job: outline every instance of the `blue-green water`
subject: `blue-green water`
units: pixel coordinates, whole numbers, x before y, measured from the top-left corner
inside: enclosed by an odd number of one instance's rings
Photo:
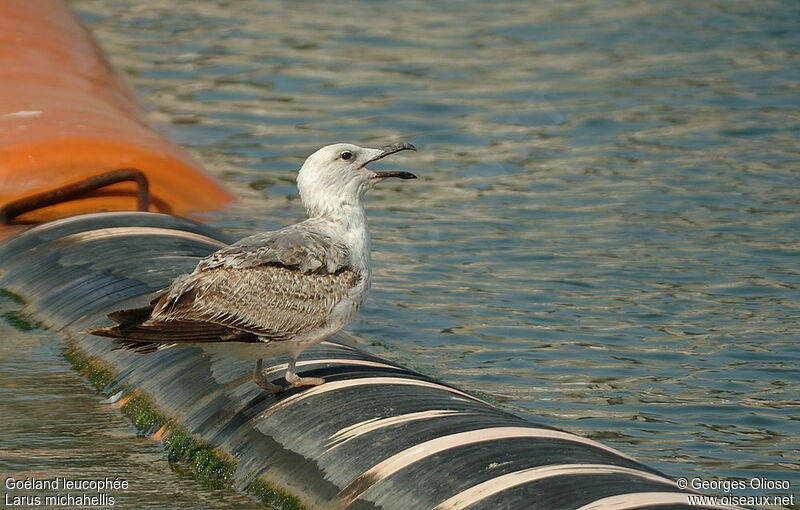
[[[382,166],[414,170],[420,181],[391,183],[374,192],[369,200],[376,280],[369,302],[349,330],[377,344],[372,350],[466,388],[490,394],[512,411],[608,443],[674,476],[788,480],[800,499],[800,412],[798,327],[800,298],[800,3],[790,0],[754,2],[586,0],[488,3],[475,1],[313,2],[189,2],[72,0],[79,11],[170,137],[187,147],[243,200],[232,211],[215,217],[213,223],[239,235],[294,222],[304,215],[294,189],[294,174],[305,156],[327,142],[350,141],[369,146],[405,139],[421,149]],[[59,438],[58,420],[47,433]]]

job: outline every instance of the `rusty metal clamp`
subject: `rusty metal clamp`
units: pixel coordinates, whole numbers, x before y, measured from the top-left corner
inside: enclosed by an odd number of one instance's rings
[[[106,172],[51,190],[16,199],[0,207],[0,223],[8,224],[15,218],[27,212],[63,202],[80,198],[90,192],[119,182],[132,181],[137,184],[137,207],[139,211],[147,211],[151,203],[151,198],[148,179],[144,172],[135,168],[123,168]]]

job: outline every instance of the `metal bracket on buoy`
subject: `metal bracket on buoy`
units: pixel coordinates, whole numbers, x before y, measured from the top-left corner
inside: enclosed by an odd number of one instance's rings
[[[12,201],[0,207],[0,223],[8,224],[15,218],[30,211],[83,197],[88,193],[110,185],[131,180],[137,184],[137,210],[142,211],[147,211],[151,203],[151,198],[148,179],[145,173],[136,168],[122,168],[89,177],[80,181],[62,186],[55,189],[35,194]]]

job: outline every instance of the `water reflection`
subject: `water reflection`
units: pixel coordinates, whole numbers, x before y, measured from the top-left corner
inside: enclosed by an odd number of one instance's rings
[[[75,372],[61,355],[63,345],[54,338],[52,332],[35,329],[23,332],[9,325],[21,323],[13,319],[20,306],[0,293],[0,416],[0,467],[8,506],[15,497],[39,497],[43,503],[46,496],[67,495],[66,490],[6,490],[6,478],[11,477],[24,482],[27,477],[49,480],[58,477],[80,480],[103,480],[107,477],[128,482],[127,489],[104,491],[114,499],[114,506],[125,508],[158,509],[192,509],[200,507],[227,509],[250,507],[254,501],[230,489],[214,490],[202,486],[189,477],[172,473],[159,444],[144,438],[137,438],[135,429],[118,411],[99,401],[99,397],[86,380]]]

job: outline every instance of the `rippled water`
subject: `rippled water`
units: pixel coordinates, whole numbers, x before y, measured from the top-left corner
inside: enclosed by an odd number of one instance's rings
[[[303,217],[293,178],[303,158],[321,145],[342,140],[371,145],[406,139],[421,149],[382,166],[413,169],[422,179],[383,186],[369,199],[376,280],[370,300],[350,330],[374,342],[374,351],[472,390],[485,392],[522,415],[604,441],[674,476],[737,477],[789,480],[799,494],[800,416],[798,325],[800,302],[800,150],[800,4],[793,0],[752,2],[586,0],[488,3],[475,1],[313,2],[188,2],[72,0],[171,138],[188,147],[243,200],[234,210],[214,218],[216,225],[240,235],[293,222]]]
[[[8,319],[18,308],[0,293],[0,475],[2,504],[10,508],[14,497],[39,497],[43,502],[45,497],[70,492],[63,490],[8,490],[8,477],[21,482],[29,477],[48,480],[59,477],[77,480],[103,480],[107,477],[128,482],[128,489],[101,491],[113,499],[113,507],[154,510],[207,508],[238,509],[250,507],[253,503],[251,499],[230,489],[213,489],[201,485],[188,476],[181,476],[171,471],[160,445],[146,438],[136,437],[135,430],[118,411],[98,401],[99,397],[84,378],[76,373],[62,356],[63,347],[50,331],[34,330],[23,333],[10,326]],[[22,508],[55,508],[50,506],[27,504]]]

